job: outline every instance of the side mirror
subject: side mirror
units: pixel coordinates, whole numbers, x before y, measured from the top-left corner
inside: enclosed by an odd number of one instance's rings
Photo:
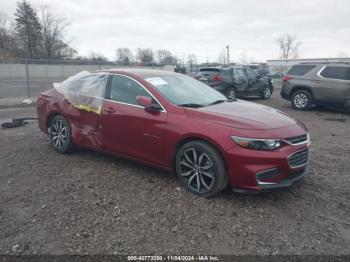
[[[153,111],[158,111],[161,109],[158,106],[154,105],[153,99],[147,96],[137,96],[136,98],[139,105],[144,107],[146,109],[144,110]]]

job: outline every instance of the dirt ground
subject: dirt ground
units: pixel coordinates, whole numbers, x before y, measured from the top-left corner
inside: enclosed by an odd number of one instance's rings
[[[312,142],[310,169],[309,175],[290,189],[255,195],[236,194],[228,190],[215,197],[207,199],[197,197],[183,190],[175,175],[124,160],[85,150],[80,150],[70,155],[58,155],[48,144],[47,137],[39,131],[35,122],[16,129],[0,130],[0,254],[172,254],[176,255],[191,254],[326,254],[331,255],[350,254],[350,115],[320,108],[305,112],[293,111],[289,102],[281,99],[277,90],[271,100],[257,102],[277,108],[302,121],[310,130]],[[35,109],[0,109],[0,122],[14,116],[34,116]]]

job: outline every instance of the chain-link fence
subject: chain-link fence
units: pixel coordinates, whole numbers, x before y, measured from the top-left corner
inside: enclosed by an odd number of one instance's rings
[[[33,98],[37,97],[42,92],[51,88],[52,88],[54,82],[60,82],[70,76],[82,71],[92,71],[109,68],[121,67],[112,62],[104,61],[69,60],[48,60],[18,59],[0,60],[0,100],[23,99],[28,97]],[[147,68],[153,68],[169,70],[169,68],[151,66],[147,66]]]

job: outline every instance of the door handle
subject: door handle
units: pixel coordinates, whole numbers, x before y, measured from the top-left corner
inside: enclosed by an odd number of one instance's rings
[[[114,113],[115,111],[116,110],[112,107],[108,107],[104,109],[104,112],[109,113]]]
[[[320,81],[318,80],[314,80],[313,83],[320,83]]]

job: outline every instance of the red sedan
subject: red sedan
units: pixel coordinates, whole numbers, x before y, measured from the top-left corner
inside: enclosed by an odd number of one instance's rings
[[[191,77],[171,72],[141,69],[112,69],[91,73],[83,72],[69,78],[52,89],[43,93],[38,97],[37,106],[40,129],[49,135],[51,144],[56,151],[63,154],[72,150],[75,145],[122,156],[166,169],[175,171],[183,185],[191,192],[204,197],[209,197],[225,189],[229,184],[236,192],[249,190],[258,191],[290,186],[296,181],[306,175],[309,158],[309,135],[304,125],[281,112],[272,108],[241,100],[228,100],[220,93]]]

